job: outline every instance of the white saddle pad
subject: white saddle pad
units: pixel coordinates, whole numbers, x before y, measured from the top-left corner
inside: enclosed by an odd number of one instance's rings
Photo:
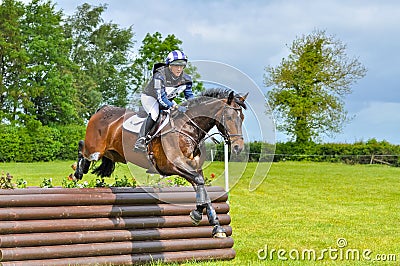
[[[134,115],[123,122],[123,128],[134,133],[139,133],[141,126],[146,119],[148,117],[140,117],[136,115]],[[163,128],[168,124],[170,117],[169,112],[167,112],[167,116],[165,119],[154,134],[152,135],[156,135],[159,131],[160,132],[162,128]]]
[[[139,133],[142,124],[146,119],[146,117],[140,117],[136,115],[134,115],[123,122],[123,128],[127,130],[135,133]]]

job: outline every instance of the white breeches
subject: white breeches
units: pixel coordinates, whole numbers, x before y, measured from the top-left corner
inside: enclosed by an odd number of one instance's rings
[[[154,97],[144,94],[142,94],[141,97],[141,102],[143,107],[148,114],[150,114],[153,121],[156,121],[159,115],[159,105],[158,101]]]

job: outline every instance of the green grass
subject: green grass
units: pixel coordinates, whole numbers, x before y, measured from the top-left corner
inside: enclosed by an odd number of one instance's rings
[[[268,176],[261,186],[254,192],[248,192],[250,176],[247,172],[230,193],[230,200],[233,235],[237,257],[232,261],[220,262],[186,263],[191,265],[316,265],[315,261],[289,259],[289,251],[294,256],[296,251],[300,252],[311,249],[317,251],[317,258],[324,249],[336,249],[343,254],[343,260],[329,258],[329,254],[325,253],[325,259],[316,263],[323,265],[368,265],[377,264],[361,259],[361,261],[346,260],[345,255],[346,250],[357,250],[361,252],[368,249],[372,252],[369,256],[396,254],[397,262],[386,262],[387,265],[399,265],[400,258],[400,168],[396,168],[378,165],[349,165],[325,163],[283,162],[273,164]],[[38,185],[43,178],[53,178],[54,185],[60,185],[63,178],[72,173],[71,162],[52,162],[50,163],[5,163],[0,166],[0,170],[11,173],[15,179],[22,178],[28,181],[28,185]],[[284,256],[290,260],[284,261],[278,259],[277,252],[273,253],[273,259],[260,260],[257,256],[258,251],[268,246],[268,251],[281,249],[287,252]],[[214,163],[205,170],[206,176],[212,172],[219,173],[223,171],[223,163]],[[116,170],[116,176],[130,175],[128,168],[121,164]],[[346,238],[347,246],[339,249],[336,242],[340,238]],[[84,179],[88,180],[94,176],[89,176]],[[249,168],[255,167],[252,163]]]
[[[52,178],[52,184],[55,186],[61,186],[63,179],[67,178],[71,174],[75,172],[71,167],[74,161],[56,161],[54,162],[46,162],[24,163],[4,163],[0,164],[0,170],[4,173],[10,173],[13,177],[13,182],[21,178],[27,181],[28,186],[39,186],[44,178]],[[116,170],[113,176],[123,177],[125,175],[130,177],[131,174],[128,168],[123,164],[116,164]],[[88,173],[80,183],[82,183],[85,181],[90,181],[97,178],[95,175]],[[114,180],[114,178],[106,178],[107,183],[112,183]]]
[[[348,243],[346,248],[357,249],[371,249],[374,256],[378,253],[387,254],[397,254],[400,262],[400,229],[398,225],[400,218],[400,169],[374,165],[349,165],[322,163],[286,163],[273,164],[269,175],[260,188],[254,192],[250,192],[240,185],[234,188],[231,194],[232,218],[238,261],[246,263],[260,263],[256,255],[257,251],[266,245],[270,248],[283,249],[288,252],[293,249],[301,250],[310,249],[321,251],[330,247],[337,248],[336,240],[344,237]],[[268,264],[282,263],[276,259]],[[333,262],[326,259],[325,263]]]

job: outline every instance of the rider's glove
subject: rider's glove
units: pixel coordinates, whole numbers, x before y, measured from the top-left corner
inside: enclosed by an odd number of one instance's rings
[[[183,106],[178,106],[177,109],[180,113],[185,113],[187,111],[187,107]]]

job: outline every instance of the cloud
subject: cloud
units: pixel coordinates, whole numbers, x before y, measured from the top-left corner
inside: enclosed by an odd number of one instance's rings
[[[231,65],[242,71],[255,81],[259,87],[265,91],[269,89],[264,87],[263,82],[264,68],[269,65],[276,66],[289,54],[287,47],[299,36],[310,33],[315,29],[326,30],[327,34],[333,35],[347,45],[346,54],[350,57],[357,57],[368,69],[367,76],[353,86],[354,93],[346,97],[346,107],[350,113],[358,115],[345,130],[345,139],[350,140],[374,136],[394,142],[398,142],[398,128],[386,118],[389,117],[398,124],[400,116],[393,110],[400,101],[400,92],[398,85],[400,55],[397,48],[400,41],[400,2],[396,0],[377,1],[373,0],[326,0],[322,1],[314,0],[305,1],[289,0],[260,0],[238,1],[231,0],[211,1],[187,1],[183,0],[165,1],[150,0],[145,1],[108,0],[108,8],[104,15],[105,21],[111,21],[124,27],[133,26],[137,49],[146,33],[161,32],[163,36],[173,34],[183,42],[183,48],[191,60],[213,60]],[[105,2],[98,0],[58,0],[56,7],[61,8],[70,16],[79,4],[86,2],[92,5],[98,5]],[[375,121],[369,121],[368,117],[375,115],[379,111],[380,115],[375,117]],[[369,127],[372,123],[375,127]]]
[[[386,140],[396,144],[400,144],[400,117],[398,114],[400,110],[400,103],[394,102],[368,102],[359,112],[355,113],[355,116],[353,120],[348,126],[344,128],[344,132],[333,139],[344,142],[352,142],[361,140],[365,141],[372,138],[375,138],[379,140]]]

